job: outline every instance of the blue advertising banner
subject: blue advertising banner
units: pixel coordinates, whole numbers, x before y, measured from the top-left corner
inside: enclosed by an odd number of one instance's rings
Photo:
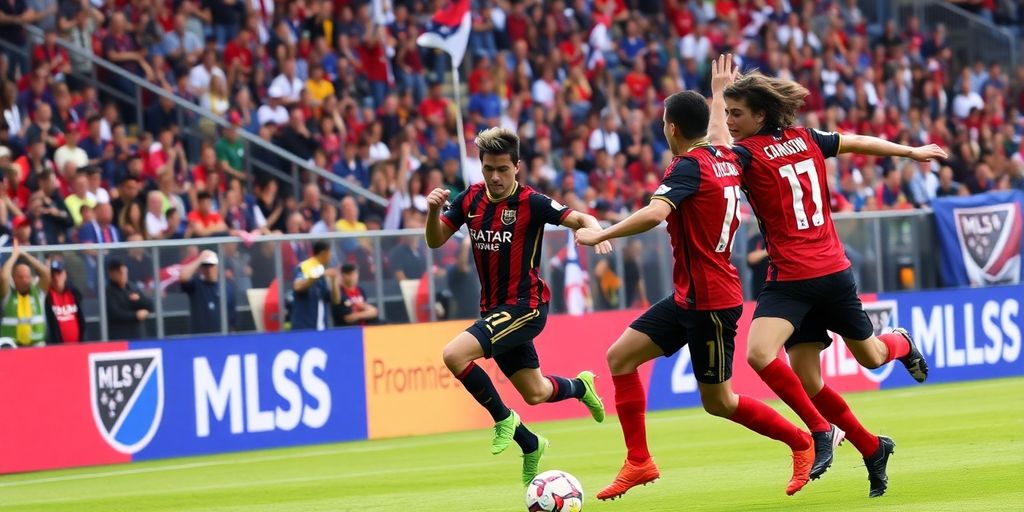
[[[133,451],[136,460],[362,439],[367,437],[366,400],[364,370],[362,328],[334,330],[328,333],[281,333],[202,338],[170,342],[131,342],[130,353],[150,355],[154,385],[149,386],[152,406],[140,410],[154,414],[139,415],[133,432],[140,432]]]
[[[1021,263],[1024,244],[1022,237],[1022,217],[1021,206],[1024,202],[1024,192],[1015,190],[994,192],[964,197],[939,198],[932,203],[941,251],[941,273],[944,286],[981,286],[993,284],[1020,284],[1024,268]]]
[[[1021,304],[1024,299],[1024,285],[887,294],[879,294],[879,299],[890,299],[896,302],[898,323],[910,331],[930,366],[928,384],[1024,375],[1024,362],[1021,358],[1023,322]],[[895,367],[881,383],[881,389],[903,386],[917,385],[896,362]]]

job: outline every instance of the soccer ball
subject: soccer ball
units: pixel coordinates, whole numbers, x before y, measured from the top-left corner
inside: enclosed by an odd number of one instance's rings
[[[526,494],[526,503],[528,512],[581,512],[583,505],[583,488],[577,479],[572,475],[566,472],[557,470],[550,470],[537,475],[528,487]]]

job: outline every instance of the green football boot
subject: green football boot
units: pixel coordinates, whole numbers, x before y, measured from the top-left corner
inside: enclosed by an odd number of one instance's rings
[[[534,451],[530,453],[522,455],[523,459],[522,474],[522,482],[524,487],[529,485],[539,472],[539,463],[549,443],[546,438],[538,434],[537,436],[538,442],[538,448]]]
[[[494,436],[491,447],[491,453],[495,455],[499,454],[505,450],[512,442],[514,433],[516,429],[521,423],[520,416],[514,411],[510,410],[510,415],[503,420],[496,422],[494,428]]]
[[[588,408],[595,421],[599,422],[603,422],[605,415],[605,410],[601,399],[596,392],[596,388],[594,382],[595,376],[593,372],[587,371],[578,373],[577,378],[581,380],[585,387],[585,393],[579,400]]]

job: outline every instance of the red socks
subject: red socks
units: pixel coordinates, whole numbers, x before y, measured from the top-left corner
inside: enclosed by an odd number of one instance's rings
[[[734,412],[728,419],[766,437],[780,441],[786,444],[794,451],[804,450],[808,448],[810,438],[792,423],[787,420],[772,408],[760,401],[740,394],[738,405]]]
[[[650,455],[647,445],[645,420],[646,404],[646,395],[638,374],[636,371],[628,374],[612,376],[615,392],[616,409],[627,449],[627,459],[635,464],[640,464],[650,459]]]
[[[906,338],[899,334],[895,333],[889,333],[877,336],[888,349],[888,355],[885,361],[887,363],[895,359],[908,355],[910,350],[910,345]]]
[[[760,377],[778,397],[784,401],[801,419],[811,432],[825,432],[830,430],[831,426],[818,411],[805,392],[799,379],[790,367],[777,358],[758,373]]]
[[[879,446],[879,438],[866,430],[852,412],[841,395],[826,385],[811,400],[820,412],[831,422],[843,430],[850,441],[866,459],[875,453]]]

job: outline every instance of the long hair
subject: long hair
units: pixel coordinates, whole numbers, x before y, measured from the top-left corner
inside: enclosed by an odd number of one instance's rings
[[[765,114],[765,126],[775,128],[787,128],[796,123],[797,114],[809,92],[805,87],[793,81],[765,76],[759,72],[753,71],[740,77],[725,89],[724,96],[729,99],[745,102],[752,112]]]
[[[513,164],[518,165],[520,158],[520,139],[516,133],[506,128],[498,127],[492,127],[482,132],[475,138],[474,142],[479,151],[479,155],[482,162],[484,156],[488,154],[495,155],[508,155]]]

